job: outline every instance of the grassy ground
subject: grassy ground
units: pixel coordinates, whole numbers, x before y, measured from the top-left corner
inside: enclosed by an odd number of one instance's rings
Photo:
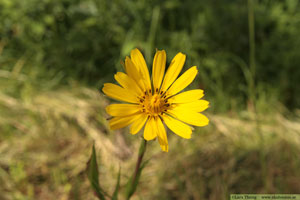
[[[100,171],[100,183],[110,194],[113,190],[119,166],[122,167],[121,186],[133,172],[140,137],[130,135],[127,129],[112,132],[108,129],[104,107],[108,104],[108,100],[95,89],[91,89],[79,86],[75,83],[65,86],[46,88],[42,83],[21,74],[16,70],[12,72],[0,70],[0,200],[55,199],[95,199],[84,172],[93,142],[95,142],[99,157]],[[196,128],[191,140],[184,140],[171,133],[169,134],[170,146],[170,153],[162,153],[157,142],[150,142],[145,157],[152,159],[142,174],[141,183],[133,199],[208,199],[213,200],[228,199],[228,195],[232,193],[299,193],[300,177],[300,111],[291,114],[278,104],[270,105],[265,101],[260,101],[257,117],[251,112],[247,111],[232,112],[221,114],[206,112],[211,121],[210,125],[200,129]]]

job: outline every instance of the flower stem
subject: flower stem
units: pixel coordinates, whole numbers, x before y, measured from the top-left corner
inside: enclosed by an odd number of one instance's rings
[[[132,182],[133,184],[136,180],[136,178],[142,162],[142,160],[146,151],[147,141],[143,139],[142,139],[139,150],[139,152],[137,161],[136,166],[133,177]]]
[[[145,163],[142,164],[142,162],[144,155],[146,151],[147,140],[142,139],[139,150],[138,156],[134,173],[132,177],[128,183],[128,187],[126,193],[126,199],[129,200],[130,198],[134,193],[138,184],[141,173],[145,165]]]

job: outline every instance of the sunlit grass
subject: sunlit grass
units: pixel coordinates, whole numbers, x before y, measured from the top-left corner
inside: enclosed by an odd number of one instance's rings
[[[122,132],[113,132],[109,131],[103,107],[108,103],[97,90],[76,86],[55,87],[51,89],[41,88],[43,84],[30,84],[35,80],[27,81],[17,78],[26,76],[20,74],[15,77],[10,77],[10,72],[6,71],[7,77],[1,77],[0,108],[0,199],[95,199],[84,173],[92,144],[94,140],[99,154],[100,176],[100,183],[107,191],[112,191],[120,164],[122,168],[121,183],[125,183],[134,165],[136,154],[132,151],[138,147],[140,139],[125,133],[127,129]],[[298,157],[300,150],[300,122],[299,115],[295,114],[291,116],[281,113],[288,113],[278,105],[275,109],[266,109],[270,106],[258,98],[259,107],[266,112],[258,112],[258,118],[265,146],[261,149],[260,138],[256,132],[256,123],[253,114],[247,111],[237,111],[222,115],[206,112],[211,120],[211,125],[202,129],[196,129],[192,136],[194,140],[184,141],[174,135],[170,135],[170,152],[166,155],[161,152],[158,146],[150,143],[151,151],[147,152],[146,159],[151,158],[150,166],[145,169],[135,198],[152,199],[156,198],[165,199],[184,199],[188,197],[196,199],[226,199],[230,193],[297,193],[300,177],[300,164]],[[259,158],[259,152],[263,152],[264,158],[263,164]],[[263,173],[261,164],[266,166],[267,172]]]

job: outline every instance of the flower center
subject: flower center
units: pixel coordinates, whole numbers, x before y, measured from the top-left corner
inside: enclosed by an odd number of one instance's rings
[[[145,92],[145,93],[140,100],[140,104],[142,107],[142,112],[143,112],[151,116],[156,116],[164,114],[162,113],[165,112],[166,112],[169,106],[168,101],[166,98],[167,97],[163,95],[163,92],[158,93],[158,91],[156,91],[153,95],[150,89],[149,92]]]

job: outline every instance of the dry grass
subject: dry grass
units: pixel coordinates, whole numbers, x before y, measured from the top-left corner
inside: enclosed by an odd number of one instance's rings
[[[101,184],[107,191],[111,192],[115,183],[118,166],[122,165],[122,185],[132,172],[140,137],[129,135],[127,130],[112,132],[108,129],[104,110],[107,100],[95,90],[76,86],[60,89],[45,90],[27,83],[24,77],[19,75],[12,78],[8,71],[6,77],[2,76],[0,94],[0,200],[20,199],[95,199],[85,176],[84,172],[93,141],[96,145],[100,164]],[[251,113],[245,111],[237,114],[225,115],[208,114],[211,122],[208,127],[196,129],[191,140],[183,140],[169,133],[170,145],[170,152],[166,154],[160,151],[157,141],[149,143],[146,158],[151,158],[151,162],[144,170],[140,186],[133,199],[209,199],[213,200],[226,199],[230,193],[299,193],[300,177],[300,120],[299,116],[293,116],[292,120],[288,119],[278,112],[272,113],[259,113],[259,128]]]

